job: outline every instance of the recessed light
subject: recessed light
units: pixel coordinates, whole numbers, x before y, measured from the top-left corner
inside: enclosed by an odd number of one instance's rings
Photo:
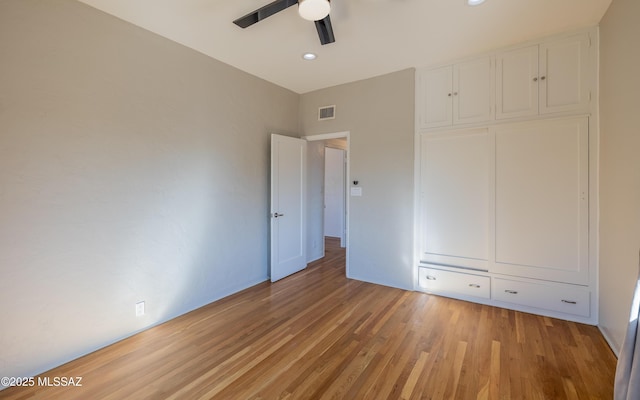
[[[485,2],[485,0],[465,0],[467,5],[472,6],[476,6],[481,4]]]
[[[302,56],[303,59],[309,61],[315,60],[317,57],[317,55],[313,53],[309,52],[305,53]]]

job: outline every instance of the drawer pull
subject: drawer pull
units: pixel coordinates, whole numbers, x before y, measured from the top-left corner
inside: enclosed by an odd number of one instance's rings
[[[474,283],[467,285],[470,287],[476,288],[480,288],[482,287],[478,284],[472,284]]]
[[[436,277],[428,275],[426,277],[427,280],[431,280],[435,281],[436,279]]]
[[[518,291],[510,290],[505,290],[505,293],[512,294],[518,294]]]
[[[577,304],[577,302],[576,301],[572,301],[563,299],[561,300],[563,303],[572,304]]]

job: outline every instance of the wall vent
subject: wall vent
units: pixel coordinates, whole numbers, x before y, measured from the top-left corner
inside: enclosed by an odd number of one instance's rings
[[[324,106],[319,108],[318,115],[318,120],[320,121],[324,120],[335,119],[335,110],[336,106],[335,105],[331,105],[329,106]]]

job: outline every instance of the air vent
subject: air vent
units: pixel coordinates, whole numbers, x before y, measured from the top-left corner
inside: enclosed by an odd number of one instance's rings
[[[329,106],[320,107],[319,109],[318,116],[318,120],[322,121],[323,120],[335,119],[335,110],[336,106],[334,105]]]

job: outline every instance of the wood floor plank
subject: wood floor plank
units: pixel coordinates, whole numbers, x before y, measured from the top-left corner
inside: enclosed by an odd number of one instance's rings
[[[408,378],[402,390],[400,398],[406,400],[410,399],[414,391],[417,382],[424,369],[428,358],[430,353],[421,352],[418,359],[414,365]]]
[[[275,283],[265,282],[228,297],[42,374],[40,378],[62,376],[83,376],[83,387],[13,387],[0,392],[0,399],[283,399],[611,399],[616,359],[596,327],[351,280],[345,277],[345,253],[338,240],[329,239],[326,244],[326,257],[309,265],[307,269]]]

